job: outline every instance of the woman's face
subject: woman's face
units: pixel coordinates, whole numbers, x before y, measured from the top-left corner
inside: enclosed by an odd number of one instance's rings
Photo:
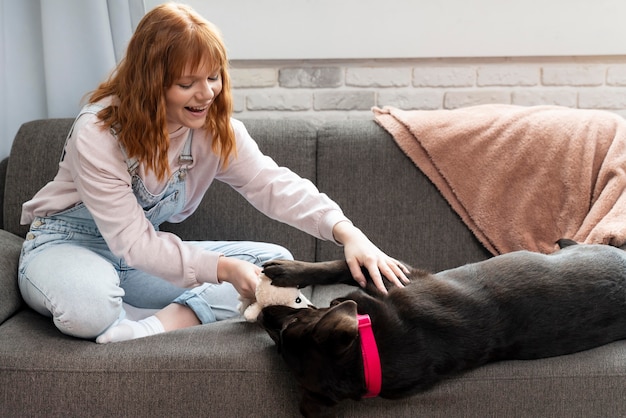
[[[194,71],[187,67],[180,78],[170,87],[165,91],[167,122],[169,132],[173,132],[182,126],[194,129],[200,129],[204,124],[208,110],[214,100],[220,93],[222,89],[221,70],[214,70],[205,64]]]

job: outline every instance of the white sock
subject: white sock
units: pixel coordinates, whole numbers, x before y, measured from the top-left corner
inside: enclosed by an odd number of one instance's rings
[[[115,326],[110,328],[104,333],[97,337],[96,342],[102,344],[129,340],[144,337],[161,333],[165,331],[161,322],[156,316],[153,315],[138,321],[131,321],[127,319],[123,319]]]

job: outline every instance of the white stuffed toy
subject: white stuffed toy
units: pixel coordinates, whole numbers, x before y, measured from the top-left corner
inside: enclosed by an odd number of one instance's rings
[[[283,305],[295,308],[304,308],[312,304],[301,292],[298,288],[292,287],[284,287],[272,286],[270,278],[262,273],[259,278],[259,282],[257,286],[255,295],[256,300],[245,298],[239,296],[240,303],[238,307],[239,311],[243,314],[246,320],[250,322],[255,322],[263,307],[273,305]]]

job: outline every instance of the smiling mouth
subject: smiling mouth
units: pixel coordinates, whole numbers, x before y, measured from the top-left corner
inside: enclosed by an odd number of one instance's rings
[[[208,107],[209,106],[206,106],[202,107],[185,107],[185,109],[193,113],[201,113],[205,111]]]

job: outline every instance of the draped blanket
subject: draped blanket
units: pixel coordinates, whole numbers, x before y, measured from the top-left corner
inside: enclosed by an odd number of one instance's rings
[[[374,108],[374,119],[392,135],[399,146],[430,179],[484,246],[494,255],[522,249],[550,253],[556,249],[555,241],[563,237],[586,243],[599,243],[621,246],[626,242],[626,121],[618,115],[604,111],[575,109],[553,106],[481,105],[452,110],[406,111],[392,107]]]

